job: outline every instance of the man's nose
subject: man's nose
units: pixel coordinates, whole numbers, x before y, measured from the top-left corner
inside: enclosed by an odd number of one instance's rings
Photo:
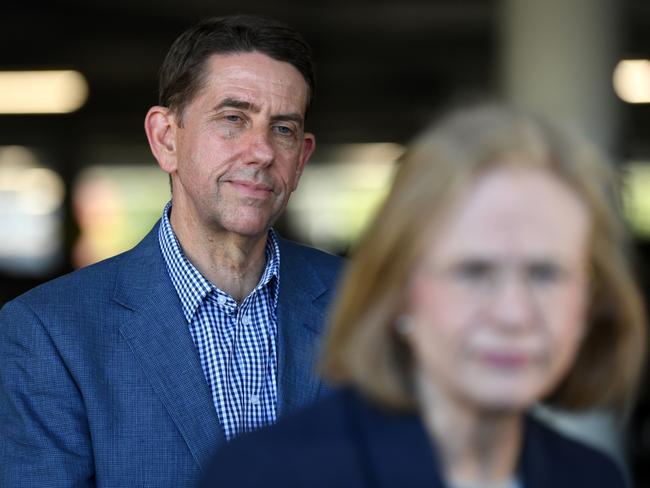
[[[257,130],[255,131],[251,131],[248,143],[248,163],[266,166],[270,165],[274,161],[275,155],[275,151],[269,133],[264,130]]]
[[[530,326],[534,321],[539,311],[531,290],[526,280],[519,276],[510,275],[504,277],[494,291],[490,306],[493,317],[500,326],[513,330],[524,329]]]

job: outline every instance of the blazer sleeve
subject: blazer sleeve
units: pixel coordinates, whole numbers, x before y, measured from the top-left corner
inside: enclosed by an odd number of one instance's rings
[[[6,305],[0,312],[0,460],[0,486],[13,487],[43,486],[54,487],[74,487],[94,486],[94,466],[88,425],[82,396],[75,382],[49,333],[43,320],[26,304],[17,299]]]

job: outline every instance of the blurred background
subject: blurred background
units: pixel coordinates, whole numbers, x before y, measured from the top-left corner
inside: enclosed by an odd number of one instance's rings
[[[622,167],[625,212],[634,231],[639,277],[650,292],[650,1],[646,0],[320,0],[316,1],[218,0],[88,0],[11,3],[4,0],[0,5],[0,305],[43,281],[117,253],[134,245],[153,225],[169,197],[168,181],[149,152],[143,128],[144,114],[157,101],[157,71],[169,46],[179,33],[202,17],[240,12],[267,15],[283,20],[302,32],[315,50],[318,82],[316,100],[306,123],[317,136],[317,150],[279,228],[281,234],[341,254],[346,254],[386,192],[403,146],[435,113],[457,101],[498,97],[558,119],[586,133]],[[631,462],[638,486],[650,486],[650,402],[645,387],[631,421],[622,456]]]

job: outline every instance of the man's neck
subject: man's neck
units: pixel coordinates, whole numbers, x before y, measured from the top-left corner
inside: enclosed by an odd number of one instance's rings
[[[244,236],[223,230],[208,229],[188,219],[174,218],[175,214],[172,209],[170,223],[185,255],[203,276],[221,290],[229,294],[239,303],[254,289],[263,273],[266,265],[266,259],[265,250],[268,233],[257,236]]]

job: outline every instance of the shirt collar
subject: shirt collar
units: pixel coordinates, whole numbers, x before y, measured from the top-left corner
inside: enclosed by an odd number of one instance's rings
[[[189,324],[198,308],[205,298],[212,292],[226,296],[227,294],[215,286],[202,275],[184,254],[172,228],[169,218],[172,205],[171,201],[164,207],[158,234],[161,249],[171,281],[181,301],[184,315]],[[274,310],[277,304],[279,281],[280,257],[279,247],[275,231],[269,230],[265,249],[266,267],[257,285],[251,294],[255,293],[262,288],[268,286],[272,297]]]

